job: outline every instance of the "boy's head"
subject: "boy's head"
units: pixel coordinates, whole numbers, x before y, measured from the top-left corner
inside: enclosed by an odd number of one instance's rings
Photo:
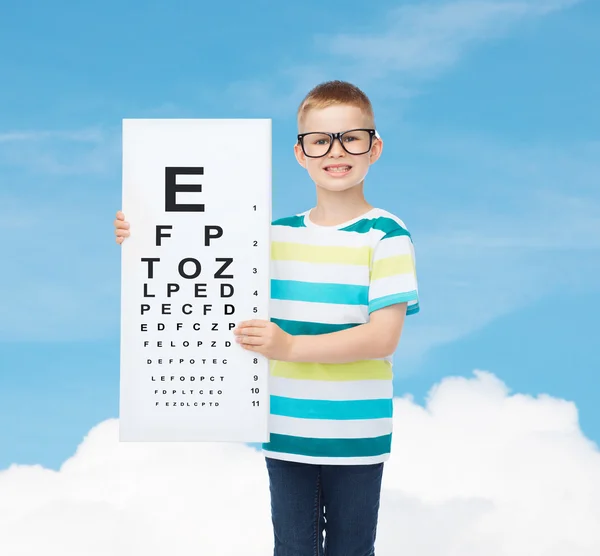
[[[297,113],[299,137],[294,149],[297,160],[306,169],[313,180],[318,186],[331,191],[343,191],[362,184],[371,164],[377,160],[382,153],[383,143],[376,133],[374,115],[370,99],[357,87],[344,81],[331,81],[321,84],[311,90],[301,103]]]

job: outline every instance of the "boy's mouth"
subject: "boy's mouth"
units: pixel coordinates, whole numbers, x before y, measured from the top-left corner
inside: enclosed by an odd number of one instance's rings
[[[335,175],[345,175],[351,170],[352,166],[345,164],[335,164],[331,165],[328,165],[323,168],[323,170],[330,174]]]

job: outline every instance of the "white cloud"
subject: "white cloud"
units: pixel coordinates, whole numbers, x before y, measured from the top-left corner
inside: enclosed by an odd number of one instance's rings
[[[0,168],[5,169],[16,168],[49,176],[105,174],[112,172],[118,164],[121,150],[120,134],[113,130],[107,130],[100,128],[83,128],[71,130],[32,130],[0,132]]]
[[[578,0],[461,0],[453,1],[420,3],[398,7],[386,14],[384,30],[371,35],[357,34],[340,34],[326,41],[331,45],[332,54],[355,61],[366,76],[379,77],[399,72],[404,74],[430,77],[455,64],[472,45],[488,40],[497,38],[509,32],[523,20],[543,16],[555,11],[564,9],[576,4]],[[317,37],[316,42],[323,43],[324,37]]]
[[[395,399],[394,455],[386,466],[377,547],[378,556],[409,554],[416,556],[596,556],[600,551],[600,457],[597,447],[581,434],[574,404],[545,396],[510,395],[505,385],[489,373],[476,372],[473,379],[448,378],[432,391],[426,408],[415,404],[409,399]],[[92,430],[73,456],[56,472],[37,466],[14,466],[0,473],[0,553],[10,556],[80,556],[114,556],[175,554],[264,555],[272,551],[267,475],[261,454],[242,445],[214,444],[118,444],[118,421],[110,419]]]
[[[44,130],[22,131],[0,132],[0,143],[31,141],[58,140],[78,142],[98,142],[103,140],[103,134],[100,129],[91,129],[69,130]]]
[[[45,129],[0,131],[0,170],[13,168],[24,169],[29,172],[54,176],[60,179],[64,176],[85,176],[115,174],[119,170],[121,162],[121,132],[120,124],[116,127],[97,126],[75,129]],[[125,114],[132,109],[139,118],[171,118],[196,117],[192,111],[185,111],[173,102],[167,101],[162,104],[145,109],[138,108],[125,110]]]
[[[575,5],[582,0],[457,0],[413,3],[388,10],[367,24],[375,28],[372,34],[363,33],[316,34],[312,39],[313,49],[305,52],[305,61],[290,65],[288,60],[267,79],[244,80],[233,83],[227,91],[235,107],[260,113],[266,111],[271,115],[290,116],[290,106],[296,106],[307,91],[321,81],[338,78],[360,83],[374,98],[380,95],[394,101],[394,111],[398,112],[398,100],[415,96],[421,83],[435,77],[454,66],[473,48],[484,42],[505,36],[523,23]],[[377,110],[381,116],[384,107]]]

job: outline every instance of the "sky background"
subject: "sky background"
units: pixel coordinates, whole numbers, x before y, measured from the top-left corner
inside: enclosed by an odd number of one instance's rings
[[[467,416],[457,424],[465,437],[456,475],[465,478],[474,460],[467,447],[487,437],[470,435],[469,422],[480,420],[482,413],[465,407],[465,393],[478,388],[510,407],[498,414],[524,424],[539,409],[532,431],[557,426],[556,443],[539,458],[540,465],[572,448],[563,435],[572,434],[586,449],[597,490],[582,486],[581,516],[590,516],[588,502],[600,514],[600,468],[597,445],[600,440],[600,357],[599,353],[600,271],[600,2],[593,0],[378,2],[222,2],[146,1],[88,3],[25,1],[3,4],[0,26],[0,225],[3,239],[0,288],[0,470],[23,465],[0,474],[0,483],[27,502],[18,473],[57,471],[85,456],[96,465],[114,448],[119,386],[120,252],[114,240],[113,218],[121,203],[121,118],[273,118],[273,216],[277,218],[306,210],[314,204],[314,185],[293,157],[296,107],[311,87],[324,80],[343,79],[356,83],[370,96],[386,149],[365,182],[368,201],[402,217],[414,237],[422,312],[408,319],[395,360],[395,393],[408,408],[405,420],[395,419],[401,435],[412,424],[422,436],[405,445],[413,448],[424,442],[444,441],[453,421],[439,418],[435,434],[410,419],[427,412],[445,384],[456,413]],[[428,490],[409,492],[412,484],[424,484],[413,477],[394,490],[425,506],[437,496]],[[543,555],[583,554],[588,544],[556,544]],[[226,456],[228,448],[190,447],[200,457]],[[388,498],[401,516],[422,515],[412,507]],[[570,472],[581,476],[583,460],[574,459]],[[480,510],[449,507],[454,516]],[[522,416],[512,405],[530,404]],[[532,492],[530,499],[541,505],[545,499]],[[506,554],[521,554],[506,544]]]

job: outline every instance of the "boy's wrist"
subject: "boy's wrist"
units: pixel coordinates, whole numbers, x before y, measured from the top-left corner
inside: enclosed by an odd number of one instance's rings
[[[288,338],[289,342],[287,352],[287,358],[286,358],[288,362],[296,362],[298,355],[298,349],[299,337],[290,334]]]

